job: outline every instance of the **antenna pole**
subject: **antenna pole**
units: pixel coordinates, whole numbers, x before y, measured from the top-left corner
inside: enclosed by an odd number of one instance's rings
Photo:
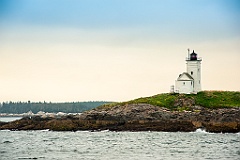
[[[190,49],[188,47],[187,51],[188,49],[188,59],[190,59]]]

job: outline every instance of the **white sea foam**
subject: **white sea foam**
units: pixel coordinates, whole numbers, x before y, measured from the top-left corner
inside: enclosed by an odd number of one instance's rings
[[[38,130],[42,132],[47,132],[51,130],[47,129],[43,129],[45,130]]]
[[[208,133],[205,129],[199,128],[194,132],[201,133]]]
[[[109,132],[109,130],[102,130],[99,132]]]
[[[196,131],[192,132],[189,133],[194,133],[207,134],[215,134],[213,133],[208,132],[203,128],[200,128],[196,129]]]

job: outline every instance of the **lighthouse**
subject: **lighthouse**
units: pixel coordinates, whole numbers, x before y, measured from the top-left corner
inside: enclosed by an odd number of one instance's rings
[[[188,56],[186,59],[186,72],[181,73],[175,82],[175,92],[178,93],[188,94],[195,93],[201,91],[201,63],[202,59],[200,58],[198,58],[197,53],[195,53],[194,49],[193,51],[190,55],[188,52]]]
[[[197,93],[197,92],[201,91],[201,63],[202,59],[197,57],[197,55],[194,51],[193,49],[193,51],[190,55],[190,56],[186,58],[187,69],[187,73],[190,74],[194,81],[193,82],[193,92]]]

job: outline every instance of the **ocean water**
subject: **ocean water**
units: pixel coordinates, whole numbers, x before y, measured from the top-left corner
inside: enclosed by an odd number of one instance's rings
[[[21,119],[23,117],[0,117],[0,121],[3,122],[11,122],[12,121]]]
[[[87,160],[166,160],[176,160],[180,159],[185,160],[192,160],[213,159],[224,160],[228,159],[233,160],[240,160],[240,134],[220,134],[210,133],[200,130],[188,133],[180,132],[112,132],[108,131],[96,132],[81,131],[75,132],[56,132],[44,130],[42,131],[14,131],[2,130],[0,133],[0,160],[7,160],[31,159],[50,160],[68,160],[72,159]]]

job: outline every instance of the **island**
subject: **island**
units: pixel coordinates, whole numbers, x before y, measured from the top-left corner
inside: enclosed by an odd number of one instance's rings
[[[228,91],[202,91],[196,94],[164,93],[149,97],[145,97],[125,102],[106,104],[79,114],[53,117],[39,116],[28,116],[16,121],[5,123],[7,122],[0,122],[0,129],[3,130],[7,129],[10,130],[43,130],[48,129],[54,131],[84,131],[82,130],[95,131],[107,130],[114,131],[154,131],[177,132],[179,131],[184,132],[190,132],[200,128],[209,132],[222,133],[235,133],[240,132],[240,92]]]

